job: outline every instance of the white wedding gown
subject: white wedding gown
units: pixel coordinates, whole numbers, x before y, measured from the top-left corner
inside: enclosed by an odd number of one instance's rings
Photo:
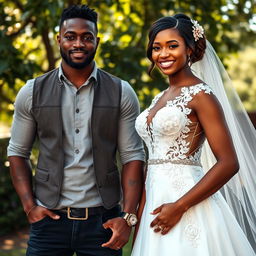
[[[153,118],[151,124],[147,126],[147,118],[150,110],[164,93],[163,91],[155,97],[149,108],[142,112],[138,117],[136,121],[136,130],[145,142],[147,146],[149,155],[147,175],[145,184],[146,194],[146,201],[139,229],[132,253],[132,256],[223,256],[251,256],[255,254],[247,239],[222,196],[220,192],[216,193],[187,211],[175,227],[170,230],[168,234],[164,235],[154,232],[150,225],[155,216],[151,214],[154,209],[165,203],[174,202],[193,187],[203,176],[204,172],[200,164],[200,158],[204,135],[201,133],[197,133],[199,123],[192,122],[188,117],[192,110],[187,105],[197,93],[212,93],[211,88],[207,85],[202,83],[188,87],[183,87],[179,96],[174,99],[167,102],[166,106],[159,110]],[[191,151],[191,146],[195,146],[195,150]]]

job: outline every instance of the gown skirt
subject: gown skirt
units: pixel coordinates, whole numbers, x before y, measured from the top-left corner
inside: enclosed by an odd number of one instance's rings
[[[165,203],[175,202],[177,200],[188,191],[203,177],[204,173],[201,166],[169,163],[161,163],[163,164],[148,165],[147,177],[145,182],[146,196],[146,201],[137,236],[131,256],[229,256],[251,256],[255,254],[245,235],[236,220],[220,192],[218,192],[196,205],[192,207],[183,215],[181,219],[165,236],[154,232],[150,225],[155,216],[151,214],[154,209]]]

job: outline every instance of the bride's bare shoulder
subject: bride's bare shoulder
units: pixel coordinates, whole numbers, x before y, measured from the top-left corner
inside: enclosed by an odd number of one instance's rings
[[[193,99],[192,100],[190,103],[192,108],[197,111],[207,113],[208,111],[208,113],[213,111],[213,112],[217,111],[217,112],[221,111],[222,113],[222,108],[220,103],[219,102],[212,89],[209,85],[203,83],[198,85],[197,85],[192,88]]]

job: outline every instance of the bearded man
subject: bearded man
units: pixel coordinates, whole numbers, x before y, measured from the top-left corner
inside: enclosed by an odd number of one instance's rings
[[[129,83],[104,71],[96,66],[94,58],[100,40],[98,36],[97,21],[97,13],[85,5],[80,6],[76,5],[64,10],[61,17],[59,29],[59,34],[57,38],[62,61],[59,67],[43,75],[29,81],[22,87],[17,96],[11,137],[8,148],[8,155],[10,163],[10,170],[14,186],[21,200],[23,207],[31,226],[27,252],[27,256],[72,256],[75,252],[77,256],[93,255],[97,256],[122,255],[122,248],[128,241],[132,226],[136,224],[136,211],[142,188],[144,154],[143,145],[134,128],[135,120],[139,113],[139,106],[137,98]],[[31,152],[36,137],[39,142],[39,154],[34,177],[29,162]],[[117,167],[116,154],[118,150],[123,170],[120,175]],[[120,203],[123,199],[122,208]]]

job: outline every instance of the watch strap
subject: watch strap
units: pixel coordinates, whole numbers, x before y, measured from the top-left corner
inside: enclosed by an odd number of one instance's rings
[[[129,213],[125,212],[121,212],[120,215],[120,217],[124,218],[126,220],[129,215]]]

